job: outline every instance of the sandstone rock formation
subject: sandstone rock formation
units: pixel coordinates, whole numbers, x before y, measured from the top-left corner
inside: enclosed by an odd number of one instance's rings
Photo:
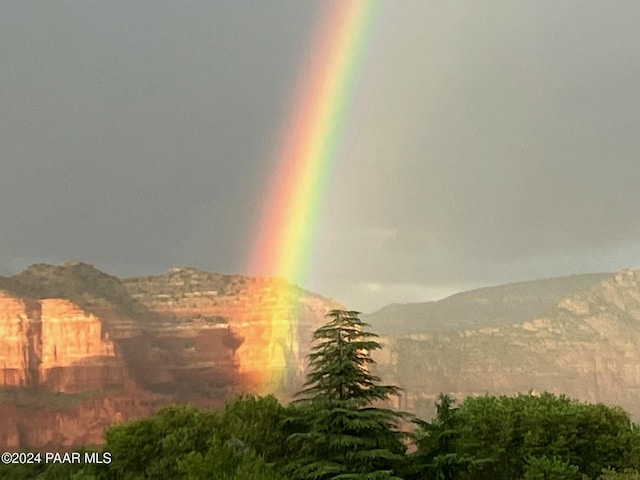
[[[215,274],[188,268],[176,268],[163,275],[122,280],[105,274],[86,264],[73,262],[62,266],[34,265],[14,277],[0,279],[0,410],[0,448],[55,447],[99,443],[103,429],[112,422],[150,413],[170,401],[188,401],[202,405],[221,406],[225,400],[240,392],[275,393],[286,399],[301,386],[312,332],[323,323],[326,310],[342,307],[331,300],[304,291],[277,279],[262,279]]]
[[[623,406],[638,422],[640,414],[640,271],[625,270],[606,277],[540,310],[540,314],[510,322],[503,318],[498,323],[489,319],[473,328],[437,329],[384,337],[385,349],[377,355],[378,373],[388,382],[403,386],[405,392],[398,406],[426,416],[432,413],[434,400],[440,392],[453,394],[456,398],[487,393],[509,394],[530,391],[563,393],[581,400]],[[489,297],[495,294],[487,289],[484,294]]]
[[[284,396],[298,389],[303,381],[305,360],[310,347],[312,332],[324,322],[324,315],[328,309],[341,308],[336,302],[292,287],[282,280],[216,274],[189,268],[175,268],[164,275],[123,280],[124,284],[134,299],[150,310],[159,314],[163,320],[158,327],[155,341],[164,344],[172,342],[171,338],[181,338],[185,363],[190,368],[197,365],[204,369],[208,361],[213,368],[229,368],[228,374],[242,385],[242,390],[259,393],[277,392]],[[224,352],[224,357],[210,359],[212,351]],[[216,377],[209,372],[208,378]]]
[[[2,368],[0,387],[36,388],[41,387],[59,392],[71,392],[106,388],[110,386],[123,384],[126,373],[125,365],[116,357],[113,344],[103,330],[103,325],[97,317],[86,313],[67,300],[57,299],[32,300],[12,297],[5,292],[0,299],[0,364]]]

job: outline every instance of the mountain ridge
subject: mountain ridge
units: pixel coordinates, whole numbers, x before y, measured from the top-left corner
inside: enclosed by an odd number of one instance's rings
[[[469,395],[504,394],[533,391],[547,391],[594,403],[600,402],[625,408],[636,419],[640,418],[640,277],[640,270],[624,269],[596,283],[567,295],[538,315],[490,325],[482,324],[455,329],[390,334],[380,338],[385,348],[376,354],[377,373],[388,381],[403,387],[406,391],[398,406],[426,415],[432,414],[435,392],[446,392],[460,399]]]
[[[614,275],[614,273],[591,273],[515,282],[479,288],[454,294],[437,301],[399,304],[395,303],[385,306],[374,312],[362,316],[371,325],[373,330],[381,334],[400,334],[419,333],[423,331],[454,331],[460,328],[472,328],[476,326],[493,326],[526,319],[544,312],[562,298],[578,290],[592,286]]]

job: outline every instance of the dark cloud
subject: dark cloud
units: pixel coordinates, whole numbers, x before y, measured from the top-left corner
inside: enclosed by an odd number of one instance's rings
[[[0,7],[1,88],[0,141],[3,157],[0,163],[0,213],[2,258],[47,259],[83,258],[130,274],[164,268],[181,261],[221,270],[239,268],[250,233],[250,219],[261,192],[264,172],[268,170],[275,132],[280,124],[316,6],[291,2],[147,2],[127,3],[47,2],[7,3]],[[193,245],[194,232],[208,236]]]
[[[640,193],[640,135],[640,41],[636,25],[640,12],[638,3],[566,2],[502,3],[491,6],[436,2],[398,1],[384,5],[363,58],[363,73],[345,119],[345,130],[332,173],[311,259],[309,287],[365,310],[393,301],[421,300],[477,285],[638,265],[640,249]],[[78,257],[119,275],[158,272],[178,263],[231,273],[242,270],[268,174],[298,76],[318,12],[332,2],[94,2],[5,2],[0,8],[0,275],[34,261],[58,262]]]
[[[331,221],[345,229],[351,224],[356,241],[327,234],[318,248],[323,259],[342,251],[334,261],[324,262],[316,282],[330,290],[334,284],[325,279],[335,270],[343,274],[334,290],[346,289],[365,304],[390,302],[384,290],[407,291],[406,298],[433,298],[444,286],[459,287],[625,267],[638,267],[637,254],[640,250],[640,220],[635,206],[639,201],[640,162],[636,159],[640,146],[640,90],[636,87],[640,64],[640,41],[632,21],[640,7],[628,2],[616,10],[590,2],[578,4],[502,4],[492,9],[449,4],[403,5],[383,19],[377,46],[378,57],[371,63],[355,108],[358,122],[346,138],[340,178],[352,178],[348,185],[334,183]],[[357,289],[361,278],[381,287],[370,295]]]

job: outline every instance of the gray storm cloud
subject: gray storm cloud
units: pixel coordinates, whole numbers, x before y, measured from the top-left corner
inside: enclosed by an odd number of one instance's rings
[[[475,4],[399,1],[385,4],[365,53],[363,74],[345,119],[342,139],[329,185],[311,261],[309,286],[365,311],[392,301],[418,301],[473,286],[558,275],[638,266],[640,247],[639,193],[640,43],[636,27],[640,4],[620,1],[615,8],[600,2],[550,2]],[[153,2],[122,4],[6,2],[0,6],[0,267],[6,274],[34,261],[60,262],[79,257],[119,276],[158,272],[178,263],[212,270],[234,272],[241,268],[254,230],[259,205],[303,59],[310,54],[309,41],[318,12],[333,2]]]

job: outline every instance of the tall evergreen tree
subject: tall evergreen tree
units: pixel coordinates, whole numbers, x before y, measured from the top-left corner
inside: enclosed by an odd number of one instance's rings
[[[399,393],[399,387],[381,384],[381,379],[372,374],[369,367],[374,363],[370,353],[382,347],[375,339],[377,335],[365,330],[368,325],[359,318],[360,312],[333,310],[326,315],[332,320],[314,333],[314,345],[309,356],[310,369],[304,388],[299,394],[302,398],[298,401],[303,407],[302,431],[291,436],[291,440],[298,446],[301,458],[291,464],[289,475],[293,478],[316,479],[389,479],[398,478],[394,473],[394,467],[402,460],[405,448],[397,425],[402,415],[392,410],[373,406],[376,401],[384,401]]]

